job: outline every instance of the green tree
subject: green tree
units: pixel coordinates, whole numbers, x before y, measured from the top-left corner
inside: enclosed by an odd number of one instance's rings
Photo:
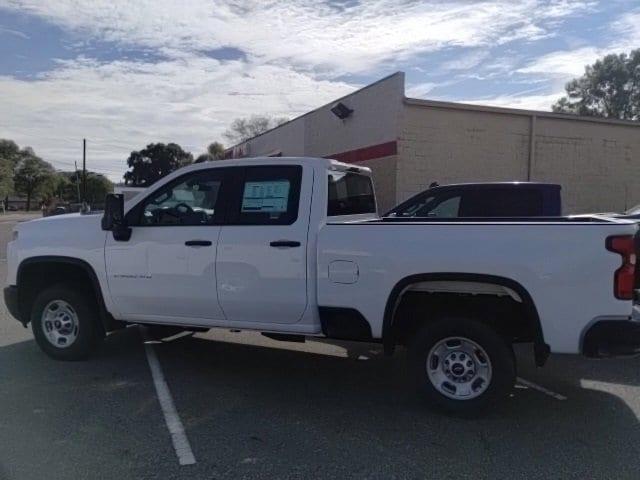
[[[7,160],[11,162],[13,167],[15,167],[23,154],[26,153],[26,150],[21,151],[18,145],[14,141],[6,139],[0,139],[0,159]]]
[[[584,75],[569,82],[565,87],[567,96],[561,98],[552,106],[553,112],[567,113],[608,118],[635,120],[640,120],[640,49],[636,49],[627,54],[610,54],[599,60],[590,66],[586,66]]]
[[[207,149],[207,153],[215,159],[220,159],[224,158],[225,148],[221,143],[217,142],[213,142],[208,145]]]
[[[217,142],[212,142],[207,148],[207,152],[200,155],[196,158],[195,163],[201,163],[207,161],[219,160],[224,158],[225,148],[221,143]]]
[[[73,171],[71,172],[58,172],[56,181],[55,196],[67,202],[74,203],[78,202],[78,192],[82,193],[82,173]],[[91,205],[102,204],[107,194],[113,192],[114,185],[108,178],[101,174],[89,171],[87,171],[86,201]]]
[[[112,193],[114,185],[108,178],[101,174],[92,172],[87,172],[86,200],[92,205],[104,203],[105,198],[108,193]]]
[[[13,178],[15,186],[16,192],[27,197],[27,210],[31,209],[31,202],[34,196],[45,197],[52,194],[55,187],[55,171],[52,165],[38,157],[31,149],[25,149],[23,154],[16,167]]]
[[[166,175],[177,169],[187,165],[193,163],[193,155],[183,150],[178,144],[172,143],[167,144],[159,143],[152,143],[142,150],[132,152],[127,160],[127,166],[131,169],[124,174],[125,185],[147,187]]]
[[[248,118],[239,118],[234,120],[227,131],[223,135],[230,143],[235,144],[240,143],[271,129],[276,127],[288,121],[287,117],[273,117],[265,115],[254,115]]]
[[[14,187],[13,180],[13,167],[9,160],[0,157],[0,200],[4,199],[12,192]]]
[[[75,172],[57,172],[54,178],[53,185],[53,195],[61,200],[72,202],[78,202],[78,196],[74,185],[71,180],[72,174],[75,178]]]
[[[6,198],[14,189],[13,178],[14,170],[22,157],[28,154],[32,150],[21,150],[17,144],[11,140],[5,139],[0,139],[0,199]]]

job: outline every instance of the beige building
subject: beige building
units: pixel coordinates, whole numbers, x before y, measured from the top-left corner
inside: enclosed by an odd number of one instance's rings
[[[561,184],[565,214],[604,211],[621,211],[640,202],[640,123],[542,112],[405,98],[403,72],[398,72],[229,149],[227,157],[264,156],[312,156],[327,157],[371,167],[382,212],[437,181],[441,184],[459,182],[532,180]],[[330,109],[341,103],[343,107],[342,120]]]

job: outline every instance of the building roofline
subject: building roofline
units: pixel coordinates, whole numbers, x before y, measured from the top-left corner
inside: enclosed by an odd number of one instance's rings
[[[471,111],[524,116],[530,117],[549,118],[563,120],[580,121],[637,127],[640,127],[640,122],[636,121],[584,116],[575,114],[559,113],[546,111],[530,110],[505,107],[499,107],[453,102],[420,99],[405,97],[405,104],[431,108]]]
[[[507,107],[501,107],[455,102],[432,100],[404,97],[404,104],[422,107],[480,112],[555,119],[562,120],[579,121],[636,127],[640,127],[640,121],[625,120],[584,116],[575,114],[559,113],[546,111],[522,109]],[[320,106],[250,138],[226,148],[224,152],[229,152],[239,146],[276,130],[334,104],[339,102],[397,76],[404,76],[404,72],[397,71],[391,74]]]
[[[339,102],[355,94],[363,91],[389,79],[396,76],[405,74],[401,71],[397,71],[380,79],[370,84],[368,84],[352,92],[340,97],[298,116],[291,119],[279,125],[231,146],[225,149],[225,152],[248,142],[289,124],[327,107]]]

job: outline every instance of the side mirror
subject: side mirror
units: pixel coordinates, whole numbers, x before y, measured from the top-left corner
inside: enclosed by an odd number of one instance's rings
[[[108,194],[105,199],[105,209],[101,224],[103,230],[108,231],[112,231],[118,227],[123,225],[124,219],[124,198],[122,194]]]
[[[107,194],[105,201],[105,211],[101,222],[102,230],[108,231],[112,231],[114,239],[117,241],[127,241],[130,239],[132,231],[126,224],[124,216],[124,196],[121,194]]]

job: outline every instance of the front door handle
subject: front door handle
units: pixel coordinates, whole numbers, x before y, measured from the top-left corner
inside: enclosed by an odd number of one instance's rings
[[[206,240],[190,240],[185,242],[186,247],[187,246],[211,246],[213,242]]]
[[[270,242],[270,246],[273,247],[285,247],[289,248],[296,247],[300,247],[301,245],[302,244],[298,241],[284,240],[277,240],[279,241],[274,241]]]

